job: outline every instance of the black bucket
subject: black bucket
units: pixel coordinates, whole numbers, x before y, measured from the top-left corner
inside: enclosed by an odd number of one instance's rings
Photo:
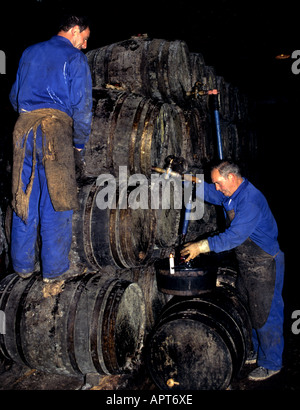
[[[187,264],[183,263],[175,265],[174,273],[170,273],[169,259],[166,259],[159,261],[156,267],[157,277],[157,286],[160,291],[166,294],[181,296],[196,296],[212,290],[216,287],[217,266],[206,258],[201,257],[196,259],[191,263]]]

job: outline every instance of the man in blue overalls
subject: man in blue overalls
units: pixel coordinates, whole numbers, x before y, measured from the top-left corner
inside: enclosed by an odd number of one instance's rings
[[[283,305],[282,293],[284,274],[284,255],[280,249],[277,239],[278,234],[277,225],[263,194],[246,179],[242,177],[238,166],[227,161],[223,161],[212,169],[211,176],[212,184],[205,183],[204,190],[204,200],[210,203],[223,206],[228,221],[228,225],[224,232],[201,241],[192,243],[187,243],[181,252],[183,256],[187,256],[186,261],[193,259],[199,254],[211,251],[218,252],[235,249],[239,267],[239,272],[236,283],[236,288],[242,298],[248,305],[252,323],[253,331],[252,337],[254,352],[258,367],[250,373],[249,380],[263,380],[272,376],[279,372],[282,366],[282,354],[284,345],[283,334]]]
[[[92,117],[92,87],[91,76],[86,57],[80,49],[86,49],[90,31],[86,17],[67,16],[59,28],[58,34],[47,41],[33,45],[25,50],[20,61],[16,79],[10,94],[10,100],[14,108],[20,114],[16,123],[13,136],[13,157],[12,198],[13,216],[11,238],[11,250],[13,269],[23,278],[28,278],[36,270],[36,248],[38,229],[41,237],[40,251],[42,275],[45,282],[72,275],[68,257],[72,239],[72,218],[73,210],[78,208],[77,191],[74,156],[83,149],[89,137]]]

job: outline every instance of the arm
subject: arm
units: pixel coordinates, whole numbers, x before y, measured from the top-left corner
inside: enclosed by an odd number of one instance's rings
[[[198,242],[190,243],[192,244],[187,243],[181,253],[184,257],[188,255],[186,262],[202,253],[206,253],[210,251],[213,251],[217,253],[234,248],[242,244],[254,231],[259,221],[260,209],[256,203],[247,202],[245,199],[238,204],[235,216],[231,223],[230,227],[220,234]]]
[[[92,85],[89,67],[84,54],[78,54],[70,65],[70,91],[71,105],[73,112],[73,119],[74,137],[73,135],[74,145],[77,149],[83,149],[88,140],[91,131],[92,111]]]
[[[15,82],[16,83],[14,83],[10,92],[9,97],[11,103],[15,111],[18,111],[18,98],[17,100],[18,92],[18,75]]]
[[[222,205],[224,199],[224,195],[220,192],[215,189],[215,185],[204,182],[204,199],[203,196],[203,192],[200,188],[199,184],[196,185],[196,194],[199,199],[204,200],[215,205]],[[193,259],[200,254],[210,252],[210,247],[209,243],[207,239],[198,242],[190,243],[186,243],[181,251],[181,256],[185,257],[185,261],[187,262],[192,259]]]
[[[16,79],[12,87],[9,95],[9,99],[15,111],[18,111],[18,103],[19,85],[19,77],[20,69],[22,64],[23,56],[26,53],[24,52],[20,60],[16,77]]]
[[[215,205],[222,205],[224,199],[224,195],[219,191],[217,191],[214,184],[210,184],[206,182],[204,182],[204,199],[200,193],[201,191],[200,186],[198,183],[196,187],[196,193],[197,197],[205,201]]]

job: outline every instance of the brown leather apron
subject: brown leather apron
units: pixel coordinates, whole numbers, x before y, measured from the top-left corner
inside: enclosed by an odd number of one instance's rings
[[[43,161],[45,169],[50,197],[55,211],[65,211],[73,209],[78,209],[77,186],[75,175],[75,165],[73,147],[72,127],[73,121],[66,113],[56,109],[44,108],[20,114],[14,128],[13,139],[13,162],[12,185],[12,206],[17,215],[26,222],[28,214],[29,201],[35,176],[36,154],[36,137],[38,127],[41,127],[43,135]],[[34,145],[33,150],[32,172],[28,185],[24,191],[23,187],[22,174],[27,142],[31,131],[33,134]]]
[[[241,297],[248,306],[253,328],[258,329],[264,325],[268,317],[270,310],[275,288],[276,268],[275,256],[270,255],[256,244],[248,237],[245,242],[235,248],[239,269],[239,273],[236,282],[236,289]],[[230,223],[234,217],[234,210],[226,212]]]

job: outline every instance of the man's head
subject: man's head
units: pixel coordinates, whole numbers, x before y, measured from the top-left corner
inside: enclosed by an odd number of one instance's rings
[[[222,192],[225,196],[230,197],[239,187],[243,180],[239,167],[235,164],[228,161],[222,161],[217,165],[213,167],[211,173],[211,177],[212,181],[215,185],[216,190]]]
[[[90,34],[90,30],[88,21],[86,17],[70,15],[64,18],[60,24],[58,31],[58,35],[67,38],[71,42],[74,47],[80,50],[87,48],[87,42],[89,38]]]

